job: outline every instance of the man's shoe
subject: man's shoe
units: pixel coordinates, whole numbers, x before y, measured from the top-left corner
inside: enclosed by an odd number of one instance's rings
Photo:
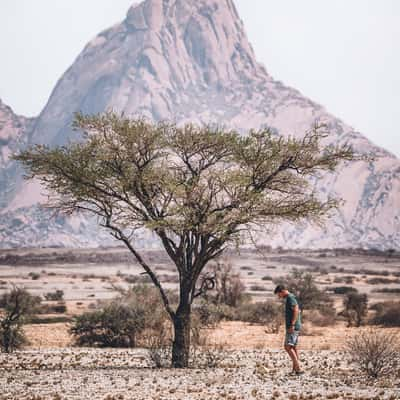
[[[300,370],[299,371],[295,371],[295,373],[297,376],[305,374],[304,373],[304,371]]]

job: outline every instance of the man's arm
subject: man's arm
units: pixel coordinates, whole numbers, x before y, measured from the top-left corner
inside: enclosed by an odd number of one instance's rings
[[[295,324],[297,320],[299,313],[299,308],[298,304],[296,304],[292,307],[293,310],[293,314],[290,328],[289,329],[289,333],[293,333],[294,331]]]

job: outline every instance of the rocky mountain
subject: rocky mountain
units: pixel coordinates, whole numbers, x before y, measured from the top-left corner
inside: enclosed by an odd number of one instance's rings
[[[297,91],[274,79],[257,60],[245,33],[245,29],[232,0],[147,0],[130,8],[125,19],[120,23],[100,33],[88,44],[58,82],[45,108],[35,122],[29,137],[29,143],[62,144],[77,137],[70,127],[74,112],[95,113],[111,108],[132,116],[143,114],[155,120],[169,119],[178,122],[191,121],[199,123],[212,122],[244,131],[270,125],[278,134],[302,136],[317,118],[325,121],[330,129],[329,143],[351,143],[358,153],[375,154],[376,160],[372,162],[357,162],[343,166],[334,174],[327,174],[315,181],[316,189],[324,196],[333,194],[346,200],[342,208],[322,227],[312,226],[308,223],[281,226],[272,236],[260,236],[261,242],[288,247],[359,247],[400,248],[400,160],[388,152],[374,145],[358,132]],[[85,245],[107,241],[103,233],[96,235],[93,223],[78,218],[73,223],[48,217],[44,224],[37,205],[43,198],[38,183],[21,183],[16,178],[17,186],[0,213],[0,232],[1,246],[56,244]],[[2,181],[2,188],[10,192],[11,181]]]
[[[9,202],[13,197],[16,189],[18,187],[17,180],[21,183],[20,176],[21,171],[18,171],[18,166],[10,159],[11,155],[23,146],[28,142],[28,133],[32,130],[34,123],[34,119],[21,116],[15,114],[10,107],[3,103],[0,98],[0,209],[6,207]]]

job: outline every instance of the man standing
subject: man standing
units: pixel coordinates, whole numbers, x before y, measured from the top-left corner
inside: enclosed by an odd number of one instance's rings
[[[293,373],[300,375],[304,373],[300,368],[299,357],[297,349],[298,339],[301,326],[301,316],[298,302],[295,296],[291,293],[282,285],[278,285],[273,292],[281,299],[286,299],[285,306],[285,317],[286,331],[284,347],[291,359],[293,364]]]

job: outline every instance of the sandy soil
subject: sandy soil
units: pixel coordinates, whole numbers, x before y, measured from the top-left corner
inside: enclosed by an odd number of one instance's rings
[[[205,329],[203,335],[207,337],[207,343],[226,349],[254,350],[259,349],[271,349],[276,350],[281,349],[284,337],[283,329],[277,334],[266,333],[264,325],[254,325],[238,321],[228,321],[220,323],[215,329]],[[299,348],[302,350],[326,350],[341,351],[347,338],[359,333],[369,327],[353,328],[347,328],[344,323],[339,323],[334,326],[322,328],[311,326],[306,323],[300,338]],[[26,325],[24,329],[30,342],[28,349],[42,349],[63,348],[73,345],[73,340],[68,331],[71,324],[65,323],[54,323],[52,324],[44,324]],[[384,329],[387,331],[397,332],[400,336],[400,329]]]

